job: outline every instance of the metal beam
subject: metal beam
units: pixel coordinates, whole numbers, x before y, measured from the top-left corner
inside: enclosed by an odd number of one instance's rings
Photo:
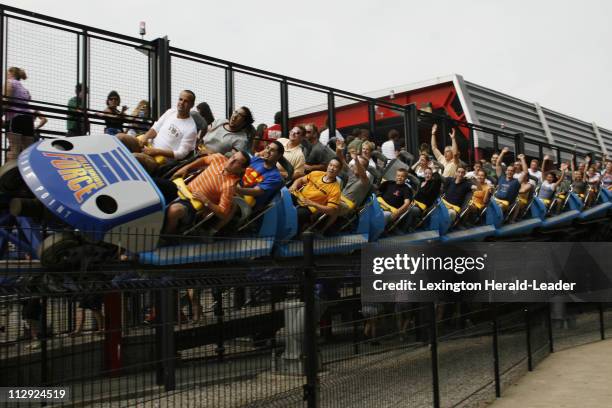
[[[281,81],[280,84],[280,91],[281,113],[281,130],[283,138],[288,138],[289,132],[289,107],[288,86],[287,81]]]
[[[157,99],[156,114],[158,118],[168,109],[171,107],[171,80],[170,65],[169,42],[167,35],[166,37],[155,39],[156,51],[156,70],[157,92]]]
[[[375,140],[376,120],[376,106],[374,102],[370,101],[369,103],[368,101],[368,118],[370,135],[371,141]]]
[[[545,135],[547,139],[550,144],[554,144],[554,138],[550,129],[548,125],[547,120],[543,111],[539,103],[535,102],[534,101],[534,106],[535,108],[541,123]]]
[[[225,82],[226,100],[226,118],[230,118],[235,108],[235,97],[234,76],[234,72],[231,66],[227,67],[225,72],[226,74]]]
[[[414,155],[414,157],[418,159],[419,149],[418,118],[418,115],[416,105],[415,103],[405,106],[404,118],[405,144],[406,150]]]
[[[607,147],[606,149],[606,145],[604,142],[598,127],[596,123],[592,121],[592,127],[598,142],[601,148],[601,150],[604,154],[608,154]]]
[[[455,74],[453,80],[453,84],[457,93],[457,97],[458,97],[463,109],[465,116],[465,121],[472,124],[480,126],[480,122],[479,121],[471,98],[464,80],[461,75]],[[479,135],[478,130],[473,130],[473,137],[474,139],[473,144],[476,149],[479,145],[478,143]]]
[[[335,108],[335,96],[333,92],[329,92],[327,95],[328,103],[328,135],[329,139],[335,136],[336,127]]]

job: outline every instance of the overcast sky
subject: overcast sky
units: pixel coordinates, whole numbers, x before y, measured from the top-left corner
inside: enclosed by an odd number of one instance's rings
[[[461,74],[467,80],[587,121],[612,130],[612,48],[612,2],[606,1],[426,1],[335,1],[331,0],[291,1],[168,1],[146,0],[67,1],[3,0],[5,4],[137,37],[139,20],[147,23],[147,40],[166,35],[174,46],[350,91],[361,93],[456,73]]]

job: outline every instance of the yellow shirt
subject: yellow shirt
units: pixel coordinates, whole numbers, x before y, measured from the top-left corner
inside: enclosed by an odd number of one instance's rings
[[[335,180],[331,182],[326,182],[323,180],[326,173],[322,171],[314,171],[305,176],[307,181],[303,188],[299,191],[294,193],[298,199],[303,197],[313,201],[320,205],[327,206],[338,207],[340,203],[341,190],[339,183]]]
[[[481,209],[485,207],[484,199],[486,194],[490,189],[489,185],[483,184],[485,185],[481,185],[478,189],[474,191],[472,197],[472,201],[477,208]]]

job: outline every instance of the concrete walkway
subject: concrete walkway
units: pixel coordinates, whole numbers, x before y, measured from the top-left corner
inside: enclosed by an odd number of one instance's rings
[[[518,407],[533,408],[573,408],[584,407],[593,408],[604,407],[608,408],[612,406],[612,339],[610,339],[554,353],[544,360],[531,372],[522,377],[517,383],[502,391],[502,397],[490,405],[494,408],[514,408]]]

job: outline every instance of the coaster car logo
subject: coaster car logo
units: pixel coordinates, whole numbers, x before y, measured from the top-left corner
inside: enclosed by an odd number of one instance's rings
[[[82,203],[87,196],[91,195],[96,191],[104,187],[105,183],[84,155],[80,155],[57,153],[43,153],[44,156],[52,158],[51,165],[58,170],[59,175],[67,182],[67,187],[74,192],[74,197],[78,203]]]

